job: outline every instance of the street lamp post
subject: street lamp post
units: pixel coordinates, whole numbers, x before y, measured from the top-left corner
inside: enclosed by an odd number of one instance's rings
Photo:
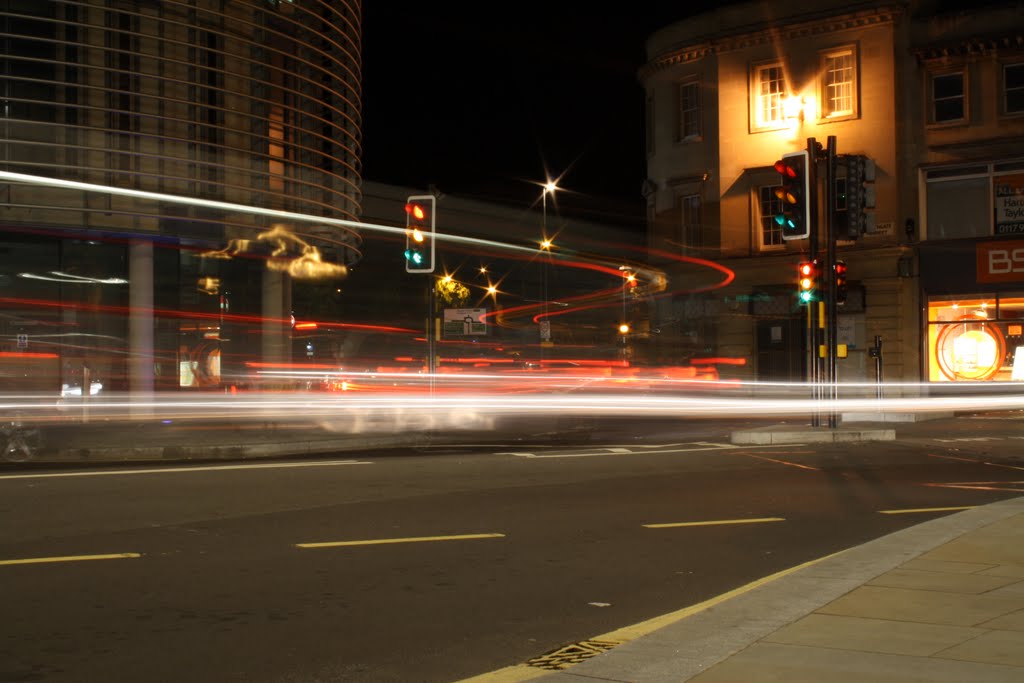
[[[627,290],[634,282],[636,278],[635,274],[631,272],[628,266],[623,265],[618,268],[623,273],[622,292],[622,321],[620,324],[619,329],[621,336],[621,350],[623,362],[627,360],[627,336],[631,329],[627,315]]]
[[[550,252],[553,242],[548,236],[547,225],[547,194],[553,194],[558,188],[554,181],[548,180],[543,187],[542,192],[542,240],[540,244],[542,254],[543,261],[542,266],[542,310],[543,314],[541,318],[541,356],[543,360],[545,344],[550,343],[550,322],[548,318],[548,272],[550,257]]]

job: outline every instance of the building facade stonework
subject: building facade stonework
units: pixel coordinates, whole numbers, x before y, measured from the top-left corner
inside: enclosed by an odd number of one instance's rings
[[[671,273],[675,291],[652,306],[652,325],[675,331],[683,342],[661,351],[662,355],[693,356],[708,354],[743,361],[730,366],[738,377],[765,380],[803,380],[808,369],[807,310],[796,299],[796,264],[811,258],[808,239],[785,240],[773,218],[780,208],[774,192],[781,182],[773,163],[784,155],[835,138],[837,154],[862,155],[875,163],[873,220],[865,233],[837,240],[836,255],[847,264],[849,297],[837,310],[837,339],[850,353],[836,364],[839,381],[874,381],[878,367],[871,348],[881,340],[885,381],[942,385],[967,381],[1024,381],[1024,227],[1019,206],[1024,190],[1024,9],[1021,2],[985,3],[966,12],[954,3],[915,1],[880,3],[823,2],[812,5],[788,2],[754,2],[724,7],[663,28],[647,40],[647,62],[638,75],[646,93],[647,115],[649,246],[656,261]],[[726,287],[702,292],[707,275],[698,260],[708,259],[734,270],[737,277]],[[821,255],[825,252],[826,194],[820,182],[818,224]]]

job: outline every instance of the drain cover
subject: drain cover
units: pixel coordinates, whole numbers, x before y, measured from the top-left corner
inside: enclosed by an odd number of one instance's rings
[[[587,640],[568,645],[528,661],[527,665],[546,670],[562,670],[609,650],[622,643],[617,641],[599,640]]]

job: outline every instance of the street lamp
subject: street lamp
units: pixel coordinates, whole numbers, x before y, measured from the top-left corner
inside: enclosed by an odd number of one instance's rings
[[[554,181],[548,180],[542,187],[542,240],[539,245],[542,252],[549,252],[543,256],[542,273],[542,287],[543,315],[541,319],[541,355],[543,359],[543,349],[545,342],[550,342],[550,323],[547,318],[548,310],[548,270],[550,259],[550,251],[553,246],[553,242],[548,236],[546,215],[547,197],[549,193],[553,195],[558,188]]]
[[[626,301],[627,293],[627,289],[635,284],[636,276],[628,266],[623,265],[618,268],[623,273],[622,294],[622,321],[619,327],[619,331],[621,335],[622,355],[624,362],[627,358],[627,336],[630,331],[630,327],[627,316],[627,306]]]

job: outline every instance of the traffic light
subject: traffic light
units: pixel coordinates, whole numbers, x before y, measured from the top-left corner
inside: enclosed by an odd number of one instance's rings
[[[847,286],[846,279],[847,267],[845,262],[841,260],[836,260],[834,267],[834,273],[836,285],[836,301],[839,305],[846,303],[847,293]]]
[[[797,281],[798,287],[798,299],[800,304],[809,304],[817,299],[817,281],[818,277],[816,263],[812,261],[806,261],[798,264],[798,277]]]
[[[875,162],[864,155],[839,155],[837,166],[836,199],[835,211],[837,234],[854,241],[865,233],[875,233],[876,226],[874,213],[875,205]]]
[[[781,185],[775,189],[775,195],[781,202],[780,212],[775,215],[774,220],[780,226],[783,240],[805,239],[810,235],[811,219],[809,205],[810,196],[809,155],[807,151],[803,151],[785,154],[781,159],[775,162],[774,167],[781,177]]]
[[[406,220],[406,246],[404,254],[405,258],[406,271],[412,273],[434,273],[435,259],[435,248],[434,244],[435,226],[435,206],[436,198],[432,195],[408,196],[405,206]]]

